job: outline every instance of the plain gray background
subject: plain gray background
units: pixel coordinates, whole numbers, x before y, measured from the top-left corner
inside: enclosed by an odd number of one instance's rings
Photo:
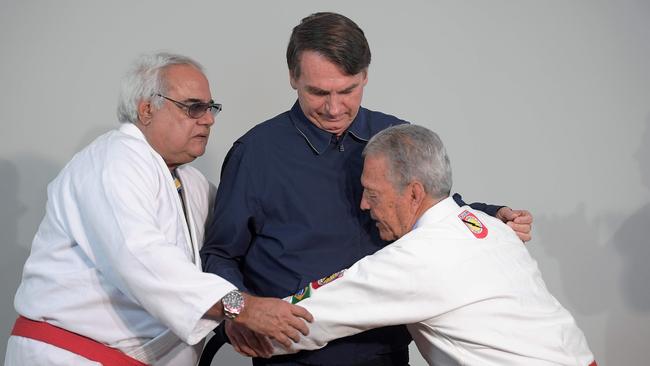
[[[206,66],[215,100],[224,103],[224,111],[217,118],[206,155],[193,163],[216,184],[224,155],[234,140],[252,126],[291,107],[296,95],[289,85],[284,53],[291,29],[303,17],[315,11],[339,11],[356,21],[365,31],[374,54],[363,106],[399,116],[437,131],[447,145],[454,169],[455,189],[468,200],[507,204],[529,210],[535,214],[534,240],[527,246],[539,263],[550,291],[571,311],[586,334],[600,365],[642,365],[650,356],[650,246],[647,238],[650,218],[650,1],[491,1],[459,2],[331,1],[327,2],[281,1],[272,2],[34,1],[0,0],[0,178],[0,273],[2,277],[0,311],[1,354],[15,317],[12,300],[32,238],[45,210],[46,186],[73,154],[101,133],[116,126],[115,107],[119,79],[136,55],[160,49],[191,55]],[[219,365],[248,365],[246,361],[227,349],[216,358]],[[425,364],[413,347],[411,365]]]

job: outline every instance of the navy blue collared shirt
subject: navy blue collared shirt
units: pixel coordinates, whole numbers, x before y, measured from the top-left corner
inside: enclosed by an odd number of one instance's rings
[[[292,109],[256,126],[235,142],[224,161],[213,217],[201,255],[205,270],[219,275],[243,290],[261,296],[285,297],[306,286],[310,281],[324,277],[349,266],[386,245],[368,214],[359,208],[362,192],[360,181],[363,165],[362,151],[370,138],[387,127],[408,122],[389,115],[361,108],[348,130],[339,137],[319,128],[308,120],[296,101]],[[325,349],[286,356],[282,359],[311,363],[336,364],[366,361],[381,354],[405,349],[411,340],[404,326],[377,329],[332,342]]]

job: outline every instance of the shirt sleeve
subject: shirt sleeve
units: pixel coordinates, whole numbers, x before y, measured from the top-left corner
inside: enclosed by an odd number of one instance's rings
[[[74,200],[78,204],[81,226],[86,234],[97,268],[108,281],[133,299],[149,313],[170,329],[188,344],[198,343],[218,322],[203,319],[204,314],[222,297],[235,287],[223,279],[199,270],[177,243],[171,242],[161,226],[175,222],[177,211],[170,212],[169,222],[159,221],[161,207],[171,207],[163,200],[170,200],[164,193],[169,191],[162,185],[168,183],[159,179],[158,163],[148,150],[122,146],[109,152],[106,158],[108,162],[101,172],[101,185],[88,184],[78,187]]]
[[[481,211],[491,216],[496,217],[497,211],[506,206],[500,205],[495,205],[478,202],[476,202],[469,204],[465,203],[461,195],[457,193],[453,194],[454,201],[460,206],[467,205],[476,210]]]
[[[252,194],[254,190],[251,175],[251,169],[254,165],[251,161],[251,157],[245,153],[246,149],[243,143],[237,141],[229,152],[224,162],[211,221],[208,225],[206,239],[201,251],[201,255],[204,271],[216,274],[228,280],[241,290],[248,291],[244,283],[243,276],[240,266],[243,258],[247,252],[252,240],[255,224],[256,201]]]
[[[310,287],[308,295],[296,295],[286,300],[294,302],[302,297],[306,298],[296,304],[307,309],[314,317],[314,322],[309,324],[310,331],[308,336],[302,336],[300,342],[293,344],[291,352],[322,348],[332,340],[356,334],[366,330],[379,327],[420,322],[451,310],[460,301],[453,284],[447,280],[436,281],[431,279],[440,278],[443,270],[426,259],[432,257],[425,241],[403,238],[375,253],[362,259],[344,272],[342,276],[314,290]],[[288,353],[281,347],[276,345],[275,350],[276,354]]]

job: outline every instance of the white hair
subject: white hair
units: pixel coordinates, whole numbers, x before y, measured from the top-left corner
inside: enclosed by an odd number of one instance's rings
[[[174,65],[189,65],[194,67],[203,72],[203,68],[197,61],[185,56],[164,52],[158,52],[156,53],[143,55],[136,59],[129,70],[122,79],[118,101],[117,112],[118,120],[123,123],[129,122],[135,124],[138,120],[138,104],[142,101],[150,100],[156,93],[167,94],[167,86],[161,71],[167,67]],[[156,99],[152,102],[155,108],[159,108],[162,103],[162,99]]]

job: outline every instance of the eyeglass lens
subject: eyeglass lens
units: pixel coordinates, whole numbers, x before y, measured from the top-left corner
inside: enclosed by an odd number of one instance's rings
[[[191,118],[199,118],[203,116],[209,109],[215,117],[221,110],[221,105],[214,103],[193,103],[188,106],[188,113]]]

